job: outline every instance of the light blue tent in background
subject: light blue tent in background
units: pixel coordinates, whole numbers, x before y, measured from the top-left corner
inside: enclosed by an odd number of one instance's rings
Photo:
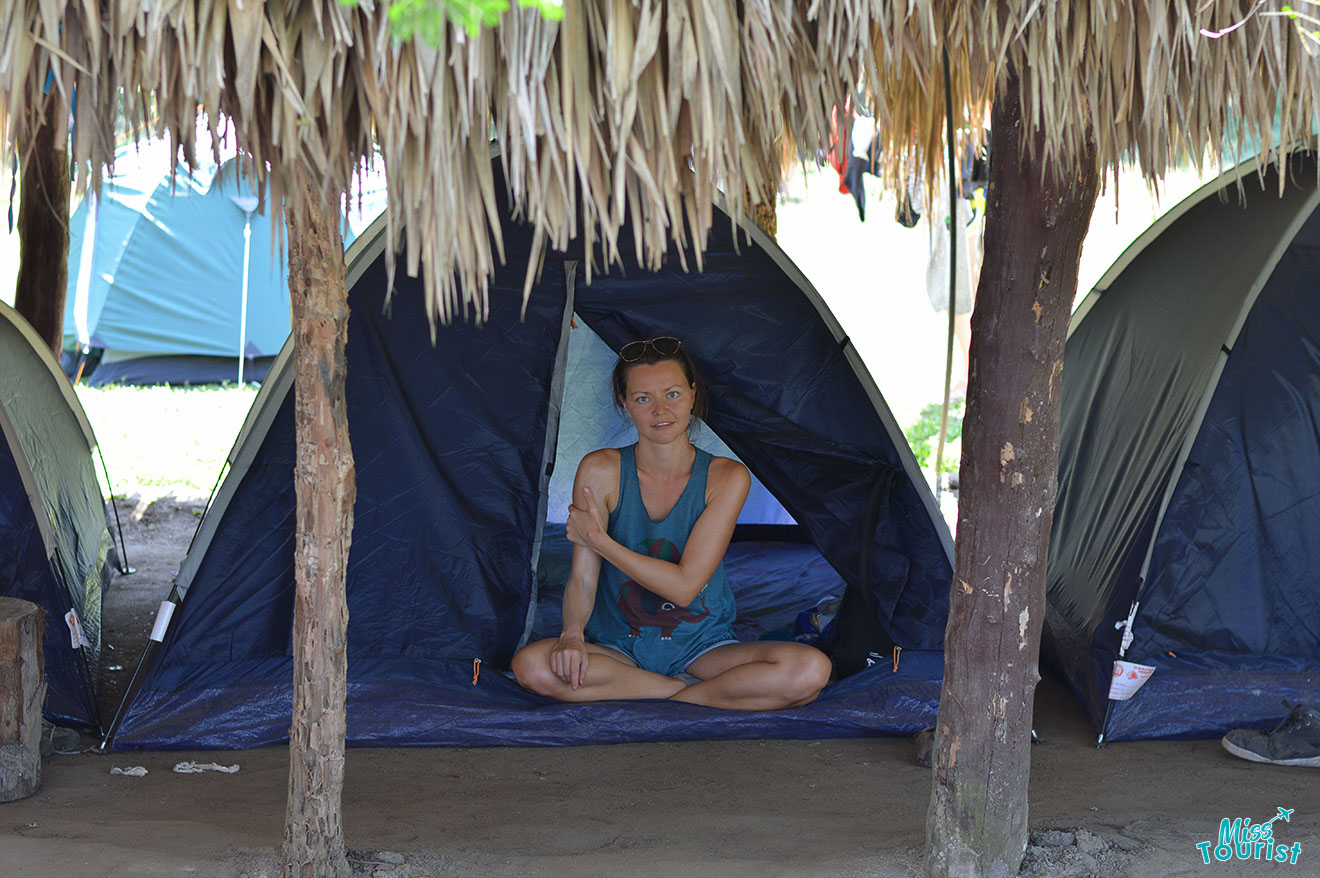
[[[290,332],[290,306],[286,247],[272,245],[278,233],[272,219],[280,212],[263,203],[241,169],[243,159],[222,148],[220,165],[213,163],[209,136],[199,129],[197,156],[204,166],[192,171],[182,164],[171,179],[171,143],[163,139],[125,147],[116,154],[114,173],[98,196],[89,194],[71,218],[64,332],[65,366],[71,377],[93,384],[175,384],[262,379]],[[355,194],[345,218],[343,242],[347,246],[386,206],[383,163],[379,162],[362,177],[362,199]]]

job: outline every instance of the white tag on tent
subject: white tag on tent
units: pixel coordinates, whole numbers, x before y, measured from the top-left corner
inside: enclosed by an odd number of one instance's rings
[[[80,621],[75,611],[71,609],[66,614],[64,618],[69,629],[71,640],[71,648],[76,649],[92,646],[86,637]]]
[[[1120,660],[1115,661],[1112,680],[1108,696],[1110,700],[1128,700],[1138,691],[1156,669],[1155,667]]]
[[[159,607],[152,630],[150,635],[150,639],[157,642],[162,642],[171,620],[176,605],[169,601],[162,601]]]

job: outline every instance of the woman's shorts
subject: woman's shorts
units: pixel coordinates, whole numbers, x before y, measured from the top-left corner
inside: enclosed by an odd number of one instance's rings
[[[628,657],[637,667],[667,676],[672,676],[686,671],[688,667],[702,655],[720,646],[739,643],[725,632],[720,632],[707,639],[695,640],[677,645],[658,637],[649,637],[645,634],[658,633],[658,629],[645,629],[642,637],[624,637],[618,642],[597,641],[598,645],[614,649]]]

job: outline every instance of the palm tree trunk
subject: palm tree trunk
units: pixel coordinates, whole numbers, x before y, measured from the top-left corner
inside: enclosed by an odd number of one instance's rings
[[[58,89],[52,88],[42,103],[43,118],[28,149],[23,152],[18,228],[20,239],[20,265],[15,288],[14,309],[24,316],[58,359],[63,349],[63,315],[67,281],[69,203],[71,186],[67,148],[68,113]]]
[[[762,193],[762,201],[751,205],[750,214],[752,219],[766,234],[773,241],[777,240],[777,202],[778,192]],[[750,196],[747,203],[751,203]]]
[[[1060,385],[1065,339],[1076,288],[1080,251],[1097,195],[1098,177],[1093,143],[1088,143],[1088,155],[1068,169],[1043,167],[1043,139],[1036,134],[1033,152],[1026,153],[1016,71],[1011,68],[997,90],[992,116],[989,203],[984,262],[973,316],[967,414],[964,422],[958,540],[945,648],[945,672],[937,728],[932,795],[928,818],[927,869],[932,876],[1016,875],[1025,849],[1032,710],[1044,609],[1045,563],[1056,490]]]
[[[772,241],[777,241],[777,205],[781,172],[780,168],[772,165],[766,168],[767,177],[759,193],[759,200],[754,199],[750,188],[744,188],[744,203],[748,205],[748,210],[750,217]],[[780,139],[776,152],[782,153],[787,139]]]
[[[348,429],[345,390],[348,311],[341,237],[334,198],[329,198],[303,174],[298,208],[288,210],[290,283],[294,335],[297,531],[295,561],[296,597],[293,627],[294,690],[290,748],[290,772],[282,869],[286,878],[319,878],[349,875],[341,819],[346,717],[346,570],[351,538],[355,492],[355,471]]]

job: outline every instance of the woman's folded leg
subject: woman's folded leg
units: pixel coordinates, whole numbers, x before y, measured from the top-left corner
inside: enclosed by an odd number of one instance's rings
[[[814,700],[828,682],[832,668],[830,660],[823,652],[803,644],[779,641],[722,645],[702,654],[688,666],[687,672],[703,680],[672,695],[671,700],[739,710],[773,710],[804,705]]]

